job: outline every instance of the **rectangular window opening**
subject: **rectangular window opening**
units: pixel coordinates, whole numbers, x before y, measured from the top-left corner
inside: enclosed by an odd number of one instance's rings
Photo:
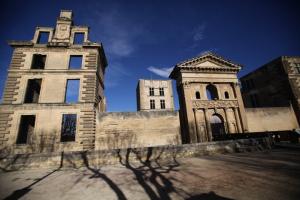
[[[76,130],[76,126],[77,116],[76,114],[63,114],[62,118],[61,135],[61,142],[64,142],[75,141]]]
[[[165,109],[165,100],[160,100],[161,109]]]
[[[69,69],[81,69],[82,65],[82,56],[80,55],[71,55],[70,58],[69,65]]]
[[[164,88],[159,88],[160,96],[164,96]]]
[[[43,69],[45,68],[46,56],[47,55],[34,54],[32,60],[31,69]]]
[[[154,88],[149,88],[149,94],[150,96],[154,96]]]
[[[150,109],[155,109],[155,100],[150,100]]]
[[[19,129],[16,143],[19,144],[26,144],[28,140],[28,136],[33,134],[34,129],[35,125],[35,115],[22,115],[21,118],[19,126]]]
[[[25,97],[24,103],[38,103],[40,94],[42,79],[29,79],[27,85],[27,87]]]
[[[37,42],[39,44],[47,44],[49,39],[49,34],[51,33],[47,32],[39,32],[39,34]]]
[[[65,97],[65,103],[77,103],[79,98],[79,92],[80,80],[78,79],[68,79],[67,82]]]
[[[80,32],[76,33],[74,35],[74,44],[83,44],[84,40],[84,38],[85,34]]]

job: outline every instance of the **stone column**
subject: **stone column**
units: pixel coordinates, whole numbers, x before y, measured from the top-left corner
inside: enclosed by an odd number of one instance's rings
[[[230,128],[230,126],[228,118],[228,108],[224,108],[225,118],[226,118],[226,122],[227,126],[226,124],[228,132],[229,133],[231,133]]]
[[[219,85],[220,84],[214,84],[215,88],[216,86],[218,97],[218,99],[224,99],[222,97],[222,93],[220,88]]]
[[[193,110],[191,94],[190,87],[190,83],[188,82],[184,82],[182,83],[183,89],[183,97],[186,111],[185,114],[187,126],[188,131],[187,129],[186,131],[188,132],[189,136],[189,143],[195,143],[197,142],[195,122]]]
[[[208,114],[207,109],[204,109],[205,120],[206,122],[207,135],[208,141],[212,141],[212,133],[210,123]]]
[[[196,133],[196,138],[198,143],[201,142],[202,142],[201,139],[200,131],[198,125],[197,113],[197,109],[194,108],[193,110],[194,114],[195,121]]]
[[[234,113],[235,117],[238,130],[239,134],[240,133],[244,132],[242,130],[241,124],[241,121],[239,117],[238,110],[239,109],[235,107],[234,109]]]
[[[242,123],[242,132],[240,133],[244,132],[248,132],[248,128],[246,116],[245,110],[242,97],[241,94],[240,88],[238,84],[239,83],[232,83],[234,88],[235,95],[237,99],[239,108],[240,120],[241,125]]]

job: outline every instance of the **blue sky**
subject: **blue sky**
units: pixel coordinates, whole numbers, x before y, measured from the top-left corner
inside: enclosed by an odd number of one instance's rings
[[[0,91],[2,95],[12,51],[5,41],[10,40],[31,40],[36,26],[47,26],[54,27],[60,10],[65,9],[73,10],[75,25],[90,25],[90,40],[103,43],[108,61],[108,65],[105,77],[105,90],[107,101],[108,111],[136,111],[135,91],[138,79],[165,79],[171,67],[179,62],[196,56],[207,51],[212,51],[224,57],[244,66],[239,76],[243,75],[281,55],[300,55],[300,18],[299,11],[300,5],[299,1],[263,1],[245,1],[230,0],[216,1],[191,1],[187,0],[177,1],[129,1],[103,1],[97,0],[93,1],[55,0],[50,1],[12,0],[1,2],[0,18],[1,22],[0,39]],[[178,110],[178,101],[174,87],[175,101]]]

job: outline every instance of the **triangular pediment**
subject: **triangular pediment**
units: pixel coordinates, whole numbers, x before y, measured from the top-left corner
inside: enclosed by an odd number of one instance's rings
[[[201,62],[194,65],[197,67],[221,67],[223,66],[214,62],[210,61],[206,60],[208,61]]]
[[[175,79],[179,73],[191,72],[196,73],[238,73],[242,66],[231,61],[227,59],[222,58],[222,57],[210,52],[204,54],[199,56],[182,62],[176,65],[173,69],[169,77]]]
[[[205,54],[185,61],[178,64],[177,66],[180,67],[210,67],[214,68],[223,67],[237,68],[240,69],[241,67],[241,65],[234,63],[229,60],[223,58],[217,55],[210,52]]]

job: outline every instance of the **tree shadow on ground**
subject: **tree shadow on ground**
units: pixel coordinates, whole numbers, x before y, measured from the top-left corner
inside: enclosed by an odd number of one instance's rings
[[[218,195],[212,191],[211,192],[197,195],[191,196],[185,200],[232,200],[234,199],[223,197]]]
[[[153,149],[151,146],[147,149],[147,153],[145,161],[143,161],[139,151],[129,148],[126,151],[125,159],[123,159],[119,151],[117,152],[118,154],[120,164],[124,166],[128,169],[132,171],[137,181],[142,187],[151,200],[156,200],[158,199],[171,200],[170,193],[175,192],[173,193],[178,193],[172,182],[167,178],[163,175],[169,173],[172,171],[177,171],[174,169],[180,165],[176,160],[175,153],[173,158],[172,163],[162,167],[158,161],[163,151],[156,157],[152,159]],[[137,160],[139,161],[138,166],[133,165],[130,161],[130,154],[134,154]],[[154,190],[153,188],[154,185]]]
[[[81,155],[81,157],[84,163],[85,167],[93,173],[93,176],[89,177],[92,178],[100,178],[106,182],[115,193],[117,196],[119,200],[125,200],[127,199],[121,189],[109,178],[105,174],[100,172],[100,169],[95,169],[91,167],[90,168],[89,162],[87,157],[86,152],[82,152]]]
[[[61,155],[61,159],[60,166],[56,169],[47,174],[42,177],[35,180],[34,182],[27,186],[21,189],[17,190],[15,190],[12,194],[2,200],[15,200],[19,199],[25,195],[32,190],[32,186],[33,186],[40,182],[48,177],[61,169],[63,165],[63,160],[64,154],[62,151]]]

